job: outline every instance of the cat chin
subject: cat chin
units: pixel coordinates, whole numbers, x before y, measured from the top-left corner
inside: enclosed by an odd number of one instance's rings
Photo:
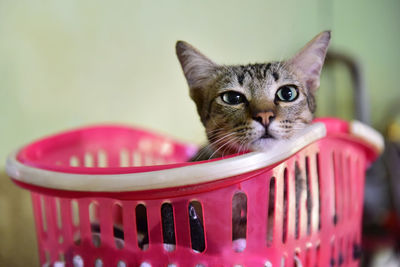
[[[268,138],[262,138],[253,142],[249,147],[251,151],[256,151],[265,152],[278,147],[284,143],[285,143],[285,140],[280,139]]]

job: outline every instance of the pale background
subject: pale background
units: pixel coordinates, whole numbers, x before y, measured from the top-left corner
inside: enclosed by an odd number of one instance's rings
[[[370,94],[373,125],[382,129],[386,119],[387,107],[399,99],[400,39],[400,1],[344,1],[296,1],[77,1],[0,1],[0,266],[34,266],[38,262],[35,235],[29,194],[13,185],[3,171],[7,155],[13,150],[37,138],[66,129],[102,122],[118,122],[149,128],[183,140],[198,143],[204,141],[203,131],[193,104],[189,98],[186,83],[175,55],[174,44],[180,39],[190,42],[218,63],[247,63],[288,57],[319,32],[326,29],[332,29],[332,48],[345,50],[359,58],[364,64]],[[340,70],[333,75],[339,90],[332,93],[339,96],[335,101],[325,96],[335,88],[328,84],[332,77],[323,79],[319,98],[319,114],[351,118],[352,100],[347,76]]]

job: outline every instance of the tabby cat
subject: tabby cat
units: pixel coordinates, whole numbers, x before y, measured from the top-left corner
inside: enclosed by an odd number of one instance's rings
[[[193,160],[205,160],[243,151],[265,151],[272,148],[278,141],[290,138],[312,121],[315,108],[315,93],[319,86],[319,79],[321,70],[330,40],[330,31],[325,31],[318,35],[293,57],[288,60],[259,64],[237,65],[220,65],[215,63],[189,44],[179,40],[176,45],[176,52],[190,89],[190,95],[196,104],[201,121],[205,128],[209,144],[200,150]]]
[[[312,121],[315,110],[315,95],[320,83],[320,75],[330,40],[330,31],[323,31],[308,43],[293,57],[284,61],[274,61],[269,63],[240,65],[220,65],[215,63],[189,44],[179,40],[176,45],[176,52],[190,89],[190,95],[196,104],[198,113],[205,128],[209,143],[205,146],[193,157],[193,161],[206,160],[244,151],[268,151],[281,142],[294,136],[300,130],[304,128]],[[246,220],[247,204],[245,200],[240,198],[232,202],[232,239],[245,241],[246,233]],[[296,202],[305,186],[305,180],[296,169],[296,181],[300,181],[296,187]],[[245,244],[237,251],[244,250]],[[311,202],[306,207],[310,208]]]

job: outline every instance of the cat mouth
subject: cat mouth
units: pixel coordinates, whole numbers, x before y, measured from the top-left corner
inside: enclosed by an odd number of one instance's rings
[[[266,131],[265,132],[259,139],[273,139],[275,138]]]

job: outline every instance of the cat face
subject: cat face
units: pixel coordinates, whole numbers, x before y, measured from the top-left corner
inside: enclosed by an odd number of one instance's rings
[[[297,132],[311,122],[315,108],[314,94],[319,85],[319,77],[330,38],[330,32],[323,32],[310,41],[301,51],[292,58],[286,61],[261,64],[235,65],[219,65],[210,60],[189,44],[179,41],[176,46],[177,54],[190,88],[190,94],[195,103],[202,122],[205,127],[210,146],[217,156],[248,150],[266,150],[278,141],[290,138]]]

